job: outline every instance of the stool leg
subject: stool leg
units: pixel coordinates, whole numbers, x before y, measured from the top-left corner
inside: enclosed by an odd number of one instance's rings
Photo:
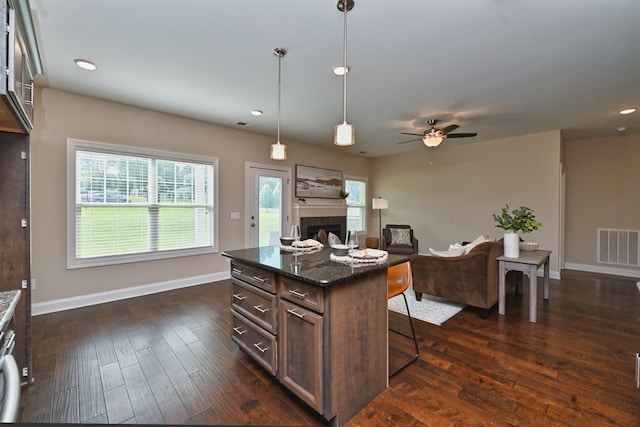
[[[395,375],[412,363],[416,361],[419,357],[419,348],[412,319],[409,308],[408,302],[405,294],[402,293],[407,311],[407,315],[409,320],[412,335],[410,336],[403,333],[393,329],[389,329],[409,339],[412,339],[414,343],[416,354],[411,357],[411,359],[395,370],[391,374],[390,372],[389,379]]]

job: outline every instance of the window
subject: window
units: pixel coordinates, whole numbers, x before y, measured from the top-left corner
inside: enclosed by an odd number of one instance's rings
[[[348,230],[356,230],[359,232],[366,232],[366,179],[354,177],[348,178],[345,177],[345,192],[350,193],[346,199],[347,205],[347,226]]]
[[[188,155],[68,139],[68,269],[217,252],[216,219],[217,158]]]

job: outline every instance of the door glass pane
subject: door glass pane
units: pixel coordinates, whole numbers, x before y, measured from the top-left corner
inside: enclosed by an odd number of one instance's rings
[[[279,238],[282,234],[282,212],[281,208],[282,204],[282,179],[277,177],[259,176],[259,188],[258,231],[259,235],[258,246],[274,245],[279,244]]]

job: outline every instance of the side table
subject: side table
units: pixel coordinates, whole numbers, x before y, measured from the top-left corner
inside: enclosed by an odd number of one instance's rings
[[[365,244],[366,248],[377,249],[379,248],[379,238],[375,237],[366,237],[365,242]]]
[[[547,301],[549,298],[548,292],[549,282],[549,258],[552,251],[544,250],[536,250],[534,251],[520,251],[520,258],[511,258],[503,255],[497,258],[499,265],[499,291],[498,312],[501,316],[505,314],[505,276],[508,271],[520,271],[529,276],[529,321],[535,323],[537,318],[536,316],[537,304],[537,270],[544,264],[543,297]]]

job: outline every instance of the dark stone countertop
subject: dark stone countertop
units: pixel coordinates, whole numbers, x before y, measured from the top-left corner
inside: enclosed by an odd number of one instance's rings
[[[0,291],[0,331],[4,331],[6,328],[12,316],[14,315],[15,309],[20,298],[21,292],[20,290],[10,290],[8,291]]]
[[[331,248],[324,248],[317,251],[298,254],[297,259],[300,264],[298,268],[294,265],[294,255],[290,252],[281,250],[279,245],[224,251],[222,255],[237,261],[260,267],[273,272],[312,284],[325,287],[340,283],[385,269],[390,266],[402,263],[409,260],[408,256],[388,254],[387,261],[380,263],[358,263],[351,265],[330,260]]]

